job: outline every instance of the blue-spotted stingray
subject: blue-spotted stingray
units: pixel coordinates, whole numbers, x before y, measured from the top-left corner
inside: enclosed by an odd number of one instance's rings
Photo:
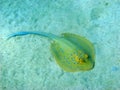
[[[69,33],[63,33],[59,36],[53,34],[42,32],[32,32],[22,31],[20,32],[13,33],[9,35],[8,34],[8,39],[12,38],[13,37],[26,35],[31,34],[39,35],[47,38],[51,40],[52,41],[51,43],[50,50],[56,61],[59,66],[64,70],[68,72],[72,72],[85,71],[93,69],[93,68],[95,64],[95,50],[93,45],[90,41],[83,37],[75,34]]]

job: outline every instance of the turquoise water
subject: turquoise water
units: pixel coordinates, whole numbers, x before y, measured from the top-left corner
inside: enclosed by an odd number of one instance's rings
[[[120,79],[119,81],[120,71],[120,39],[120,1],[118,0],[76,0],[19,0],[13,1],[15,0],[0,0],[0,90],[119,90],[120,88]],[[27,35],[27,36],[11,38],[10,40],[6,40],[7,36],[12,33],[19,31],[42,31],[53,34],[58,35],[62,33],[67,32],[73,33],[85,37],[93,43],[95,48],[96,53],[95,66],[92,70],[88,71],[82,71],[73,73],[67,72],[61,69],[57,64],[50,51],[50,44],[49,40],[38,36],[32,35]]]

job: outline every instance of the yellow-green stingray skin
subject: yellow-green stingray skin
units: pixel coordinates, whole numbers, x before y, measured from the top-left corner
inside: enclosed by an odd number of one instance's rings
[[[51,51],[56,60],[56,61],[61,68],[66,71],[71,72],[83,71],[92,69],[94,67],[95,63],[95,52],[93,44],[89,41],[83,37],[82,37],[78,35],[67,33],[62,34],[62,37],[60,38],[55,39],[51,44]]]

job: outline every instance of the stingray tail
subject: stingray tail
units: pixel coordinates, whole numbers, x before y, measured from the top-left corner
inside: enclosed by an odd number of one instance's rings
[[[32,32],[26,31],[23,31],[19,32],[13,33],[7,36],[7,39],[9,39],[13,37],[20,36],[22,36],[30,34],[38,35],[49,38],[50,39],[55,39],[57,36],[50,33],[40,32],[34,32],[30,31]]]

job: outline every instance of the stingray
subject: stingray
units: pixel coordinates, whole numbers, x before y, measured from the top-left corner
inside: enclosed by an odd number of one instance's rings
[[[68,33],[63,33],[60,35],[56,35],[44,32],[34,32],[22,31],[20,32],[16,32],[9,35],[8,36],[7,38],[9,39],[13,37],[20,36],[29,35],[27,34],[32,34],[42,36],[48,38],[51,42],[50,46],[50,50],[58,65],[65,71],[70,72],[74,72],[85,71],[93,69],[95,65],[95,52],[94,45],[88,40],[84,37],[80,36],[76,34]]]

